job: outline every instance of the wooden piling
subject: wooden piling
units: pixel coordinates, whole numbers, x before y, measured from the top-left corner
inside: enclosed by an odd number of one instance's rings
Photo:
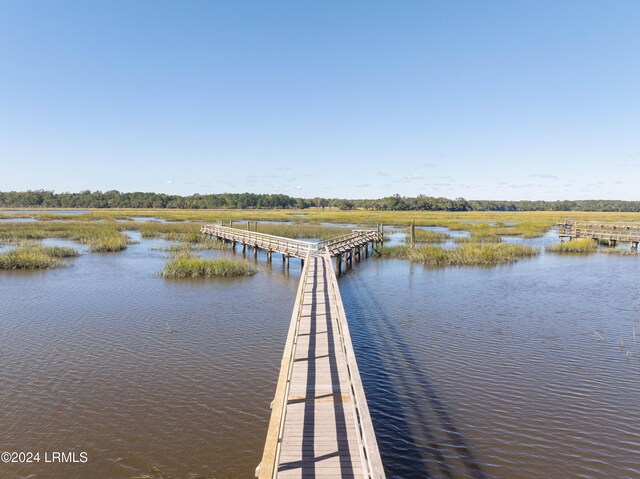
[[[411,247],[415,247],[415,242],[416,244],[415,237],[415,220],[412,220],[412,222],[410,228],[410,235]]]

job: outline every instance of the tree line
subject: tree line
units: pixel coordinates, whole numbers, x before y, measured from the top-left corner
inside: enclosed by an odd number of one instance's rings
[[[640,212],[640,201],[602,200],[517,201],[467,200],[463,198],[452,199],[422,195],[411,197],[396,195],[377,199],[297,198],[282,194],[227,193],[183,196],[149,192],[121,192],[114,190],[105,192],[84,190],[78,193],[59,193],[43,190],[0,192],[0,208],[123,208],[226,209],[304,209],[312,207],[332,207],[341,209],[449,211],[588,211],[611,212]]]

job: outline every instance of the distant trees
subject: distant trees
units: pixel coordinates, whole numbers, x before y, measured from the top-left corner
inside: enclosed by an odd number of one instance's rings
[[[59,193],[43,190],[30,190],[22,192],[0,192],[0,207],[9,208],[137,208],[214,209],[282,209],[320,207],[333,207],[345,210],[359,209],[378,210],[467,211],[590,211],[613,212],[640,212],[640,201],[596,200],[528,201],[504,201],[452,199],[422,195],[415,197],[408,197],[397,195],[376,199],[361,199],[355,200],[335,198],[329,199],[316,197],[311,199],[297,198],[282,194],[231,193],[183,196],[148,192],[136,192],[124,193],[114,190],[105,192],[84,190],[77,193]]]

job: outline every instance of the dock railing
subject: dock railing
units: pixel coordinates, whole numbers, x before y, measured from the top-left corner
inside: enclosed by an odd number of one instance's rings
[[[582,223],[567,221],[555,225],[559,236],[571,238],[585,238],[609,240],[636,243],[640,240],[640,224],[619,224],[597,223]]]
[[[211,235],[229,241],[233,241],[253,246],[257,246],[263,249],[275,251],[292,256],[304,258],[307,253],[316,254],[326,250],[332,255],[340,253],[342,249],[347,249],[362,245],[368,242],[381,240],[381,233],[375,229],[354,229],[351,233],[326,240],[315,242],[304,241],[262,233],[214,224],[206,224],[201,226],[201,233]]]
[[[311,250],[306,255],[297,292],[289,330],[281,363],[280,373],[272,406],[272,410],[262,460],[255,475],[260,479],[273,479],[277,477],[280,452],[286,416],[289,391],[297,344],[298,333],[303,307],[305,286],[308,280],[308,275],[310,264]]]
[[[352,245],[354,241],[365,243],[371,241],[378,241],[381,239],[378,230],[370,229],[355,229],[349,234],[341,236],[318,242],[317,245],[317,252],[328,251],[331,255],[342,247]]]
[[[337,322],[339,328],[340,342],[347,361],[347,370],[349,378],[351,404],[355,411],[354,415],[357,421],[357,429],[359,445],[364,454],[363,461],[364,477],[372,479],[385,479],[385,475],[369,410],[352,343],[348,326],[346,314],[335,274],[328,274],[329,294],[336,306],[338,315]],[[325,250],[323,254],[325,258],[325,262],[333,271],[333,264],[329,252]]]
[[[246,231],[236,228],[212,224],[214,225],[203,225],[200,233],[212,235],[228,240],[250,245],[256,245],[262,248],[274,250],[303,258],[309,252],[315,253],[317,250],[315,243],[251,231]]]

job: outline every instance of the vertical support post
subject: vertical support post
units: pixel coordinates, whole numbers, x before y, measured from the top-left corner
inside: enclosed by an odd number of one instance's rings
[[[249,231],[250,231],[250,221],[247,221],[246,230]]]
[[[269,249],[267,252],[267,263],[271,264],[272,254],[272,253]]]
[[[337,262],[337,268],[338,276],[340,276],[342,272],[342,257],[340,254],[336,256]]]
[[[411,242],[411,246],[414,247],[415,247],[415,220],[412,220],[411,227],[410,226]]]
[[[229,223],[229,227],[233,228],[231,227],[233,227],[233,220],[230,220]]]

